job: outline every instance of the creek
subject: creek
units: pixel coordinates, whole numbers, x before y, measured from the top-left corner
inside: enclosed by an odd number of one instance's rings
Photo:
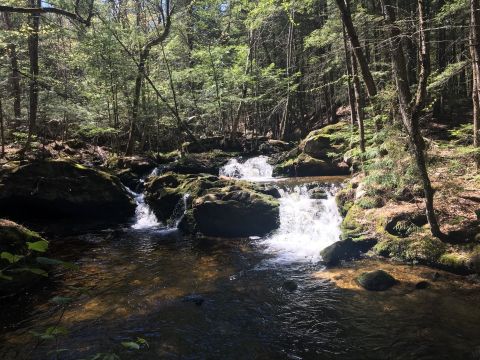
[[[267,182],[280,189],[280,228],[264,238],[199,240],[182,236],[174,226],[168,227],[159,223],[144,201],[142,194],[136,194],[137,214],[131,226],[54,239],[56,256],[79,265],[79,271],[56,270],[48,288],[27,296],[30,306],[10,307],[16,319],[6,316],[2,320],[0,359],[44,359],[55,358],[51,351],[57,348],[69,350],[59,354],[60,359],[86,359],[98,353],[116,353],[125,359],[449,359],[453,353],[460,358],[480,358],[480,313],[478,287],[463,284],[453,275],[443,275],[447,281],[435,283],[430,290],[414,291],[407,285],[434,273],[432,269],[402,265],[389,266],[389,272],[406,279],[405,284],[385,293],[369,293],[356,287],[348,275],[386,265],[370,260],[361,261],[340,271],[326,270],[320,262],[319,251],[339,239],[341,218],[335,204],[334,195],[342,178],[316,178],[274,179],[266,157],[243,160],[233,159],[221,170],[220,175],[254,181]],[[77,293],[78,288],[88,288],[89,292],[67,307],[59,323],[69,332],[59,337],[57,344],[48,341],[37,345],[30,332],[50,326],[60,317],[61,309],[48,302],[49,298]],[[135,351],[128,351],[119,344],[139,338],[147,339],[149,346]],[[314,200],[311,195],[314,186],[325,190],[326,198]],[[179,203],[178,219],[184,210]],[[296,290],[289,287],[287,283],[296,285]]]

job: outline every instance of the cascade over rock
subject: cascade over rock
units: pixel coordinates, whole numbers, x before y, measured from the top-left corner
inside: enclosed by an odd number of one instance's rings
[[[34,162],[4,171],[0,178],[0,215],[18,219],[55,219],[72,217],[89,218],[97,220],[112,220],[123,221],[132,217],[135,211],[135,201],[115,176],[64,160],[47,160]]]

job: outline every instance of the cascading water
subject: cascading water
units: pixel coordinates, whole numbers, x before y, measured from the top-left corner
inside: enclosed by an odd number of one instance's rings
[[[281,189],[280,208],[280,227],[269,236],[260,242],[267,251],[276,255],[275,262],[289,262],[306,261],[315,262],[320,260],[320,251],[340,238],[340,224],[342,220],[337,208],[333,193],[335,188],[326,189],[327,198],[321,200],[311,199],[307,187],[303,185],[288,189]]]
[[[220,170],[220,176],[224,176],[234,178],[239,178],[247,180],[256,181],[267,180],[272,179],[273,168],[268,162],[268,157],[264,156],[257,157],[251,158],[242,163],[236,159],[232,159],[224,166]]]
[[[342,220],[337,208],[334,197],[335,186],[328,186],[324,189],[326,194],[326,199],[311,199],[309,190],[306,185],[286,186],[275,183],[280,189],[280,227],[266,238],[259,241],[262,246],[267,252],[275,255],[274,262],[297,262],[302,261],[315,262],[320,260],[320,251],[324,248],[338,240],[340,236],[340,224]],[[249,159],[242,163],[235,159],[230,160],[220,171],[220,175],[254,181],[265,181],[272,180],[272,166],[268,164],[268,158],[264,156]]]
[[[137,230],[144,230],[154,228],[161,226],[152,210],[149,206],[145,201],[145,195],[142,193],[137,193],[126,188],[135,198],[136,205],[135,218],[134,223],[130,228]],[[146,178],[157,175],[159,169],[155,168],[150,174],[141,180],[142,185]]]

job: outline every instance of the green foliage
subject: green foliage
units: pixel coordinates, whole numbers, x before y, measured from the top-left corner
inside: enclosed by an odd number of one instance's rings
[[[32,242],[28,242],[26,243],[29,250],[30,250],[43,253],[47,251],[48,249],[48,241],[44,240],[38,240],[40,241]]]

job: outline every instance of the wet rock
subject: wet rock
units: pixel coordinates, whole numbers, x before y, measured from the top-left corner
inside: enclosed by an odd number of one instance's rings
[[[279,189],[273,186],[259,186],[258,189],[259,192],[264,194],[269,195],[277,199],[281,198],[281,195]]]
[[[198,306],[200,306],[204,303],[205,299],[200,295],[192,294],[193,295],[188,295],[183,298],[182,301],[183,302],[189,302],[193,303]]]
[[[199,231],[205,235],[219,237],[237,237],[262,236],[279,227],[279,204],[277,200],[270,196],[262,194],[248,189],[232,186],[223,188],[217,189],[195,200],[193,204],[193,216]]]
[[[143,185],[140,177],[129,169],[122,169],[124,170],[117,171],[115,174],[120,180],[122,183],[124,185],[134,192],[141,192],[143,187]]]
[[[358,284],[367,290],[372,291],[382,291],[386,290],[395,285],[398,281],[388,273],[382,270],[377,270],[370,272],[365,272],[359,276],[358,276],[356,280]]]
[[[324,249],[319,253],[322,257],[322,261],[328,266],[334,266],[338,264],[344,260],[354,259],[360,257],[361,254],[366,252],[374,246],[376,242],[374,239],[369,239],[355,240],[348,238],[344,240],[338,241]]]
[[[296,282],[292,280],[287,280],[283,283],[282,287],[286,290],[290,292],[295,292],[293,291],[297,290],[298,286]]]
[[[34,162],[3,172],[0,181],[0,215],[6,216],[16,219],[46,219],[57,220],[63,218],[79,217],[79,222],[83,219],[110,220],[120,221],[129,219],[134,214],[136,206],[135,201],[115,176],[64,160],[49,160]]]
[[[315,188],[310,191],[310,198],[312,199],[321,200],[325,200],[328,198],[328,194],[327,193],[324,189],[319,188]]]
[[[415,284],[415,289],[421,290],[430,287],[430,283],[427,281],[419,281],[419,282]]]

